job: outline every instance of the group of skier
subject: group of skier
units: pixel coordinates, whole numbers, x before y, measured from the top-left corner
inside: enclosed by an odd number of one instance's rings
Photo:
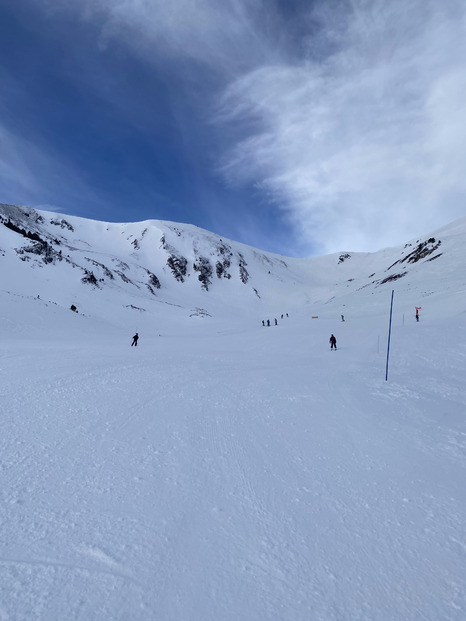
[[[268,318],[267,320],[262,320],[262,324],[263,328],[265,326],[269,327],[271,326],[271,322]],[[281,314],[281,319],[285,318],[284,317],[284,316],[289,317],[288,313],[284,313],[286,314]],[[277,318],[274,318],[274,325],[276,326],[278,325],[278,321]]]
[[[332,333],[329,340],[329,342],[331,346],[331,350],[335,349],[336,350],[337,349],[336,342],[336,338]],[[268,318],[267,320],[262,320],[262,326],[265,327],[265,326],[269,327],[271,326],[271,322]],[[278,323],[278,322],[277,318],[274,319],[274,323],[277,327]],[[345,320],[343,315],[341,315],[341,319],[344,323]],[[288,313],[285,313],[286,317],[289,317]],[[283,319],[284,315],[283,313],[280,318]]]
[[[331,350],[337,350],[337,344],[336,338],[332,332],[329,341]],[[137,346],[139,337],[138,333],[136,332],[131,343],[131,346]],[[262,326],[266,326],[270,327],[272,322],[268,319],[266,320],[262,320]],[[422,307],[415,307],[416,311],[415,315],[416,321],[419,321],[419,311]],[[289,317],[288,313],[280,315],[283,320],[284,316]],[[279,321],[275,318],[273,323],[277,326]],[[341,322],[345,322],[344,315],[341,315]]]

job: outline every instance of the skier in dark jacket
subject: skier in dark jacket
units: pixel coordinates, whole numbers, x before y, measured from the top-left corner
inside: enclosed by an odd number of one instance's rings
[[[138,342],[138,339],[139,337],[137,332],[133,337],[133,342],[132,340],[131,346],[137,346]]]
[[[329,340],[329,341],[331,345],[331,349],[337,349],[336,344],[336,339],[334,335],[332,333]]]

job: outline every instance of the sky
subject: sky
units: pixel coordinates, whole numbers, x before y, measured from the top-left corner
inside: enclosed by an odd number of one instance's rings
[[[384,0],[5,0],[0,0],[0,201],[106,221],[124,222],[157,219],[190,223],[243,243],[288,256],[310,256],[342,251],[374,251],[428,233],[466,214],[466,5],[463,0]]]

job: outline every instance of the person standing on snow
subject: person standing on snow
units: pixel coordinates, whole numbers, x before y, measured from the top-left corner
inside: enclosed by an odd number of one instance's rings
[[[334,335],[332,333],[329,340],[329,341],[331,345],[331,350],[334,349],[336,350],[337,349],[336,344],[336,339]]]
[[[132,340],[131,346],[137,346],[138,342],[138,339],[139,337],[137,332],[133,337],[133,342]]]

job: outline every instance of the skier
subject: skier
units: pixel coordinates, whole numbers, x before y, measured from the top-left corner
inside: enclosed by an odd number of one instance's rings
[[[276,318],[274,319],[275,325],[276,327],[278,324],[278,322]]]
[[[334,349],[336,350],[337,349],[336,344],[336,339],[334,335],[332,333],[329,340],[329,341],[331,345],[331,350]]]
[[[264,320],[262,320],[262,321],[262,325],[264,328],[265,324]]]
[[[133,342],[132,340],[131,346],[137,346],[138,342],[138,338],[139,338],[137,331],[136,333],[133,337]]]
[[[344,322],[345,321],[344,316],[345,315],[341,315],[341,321]]]
[[[267,322],[267,326],[270,327],[270,321],[268,318]]]
[[[415,307],[415,313],[416,321],[419,322],[419,311],[421,307]]]

